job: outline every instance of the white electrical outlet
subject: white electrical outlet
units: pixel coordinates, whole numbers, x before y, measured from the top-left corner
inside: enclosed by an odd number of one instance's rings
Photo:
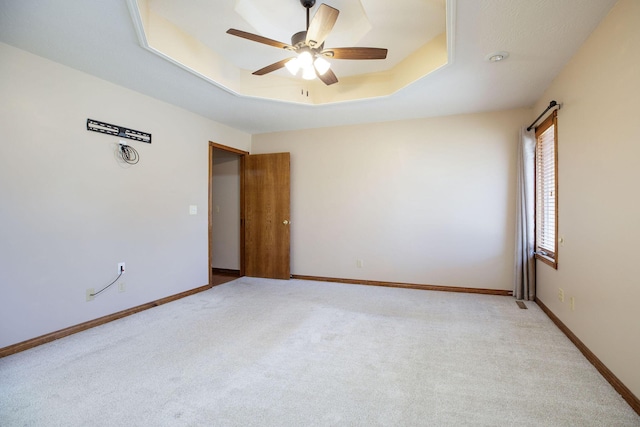
[[[93,295],[95,291],[94,288],[90,288],[86,290],[86,301],[90,301],[94,300],[95,296]]]
[[[123,293],[121,292],[125,292],[126,289],[125,282],[122,282],[118,283],[118,292]]]
[[[119,263],[118,264],[118,269],[117,273],[120,274],[120,273],[124,274],[125,272],[125,262],[121,262]]]

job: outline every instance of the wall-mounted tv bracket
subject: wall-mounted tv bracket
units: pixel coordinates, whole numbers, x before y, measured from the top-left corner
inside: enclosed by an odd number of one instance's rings
[[[122,127],[87,118],[87,130],[106,134],[148,143],[151,143],[151,134]]]

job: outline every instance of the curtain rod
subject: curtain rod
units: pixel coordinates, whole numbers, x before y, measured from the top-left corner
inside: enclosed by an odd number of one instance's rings
[[[560,105],[554,100],[552,100],[549,105],[534,121],[527,129],[527,131],[531,131],[535,124],[552,108]]]

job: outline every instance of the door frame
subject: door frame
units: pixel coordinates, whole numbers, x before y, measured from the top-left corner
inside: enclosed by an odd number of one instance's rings
[[[240,156],[240,277],[244,276],[245,270],[245,231],[244,227],[245,205],[244,185],[245,163],[245,158],[250,154],[249,152],[226,146],[210,141],[209,142],[209,161],[208,184],[208,271],[209,285],[213,284],[213,273],[212,269],[213,251],[213,157],[214,149],[222,150]]]

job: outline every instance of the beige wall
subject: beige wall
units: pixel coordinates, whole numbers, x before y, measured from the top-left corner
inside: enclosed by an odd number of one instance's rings
[[[558,115],[559,209],[559,235],[566,241],[558,249],[558,271],[538,262],[538,296],[632,391],[636,396],[640,396],[640,312],[637,305],[640,300],[640,276],[637,269],[640,258],[640,80],[640,3],[636,0],[621,0],[612,10],[563,70],[536,105],[535,112],[542,110],[552,98],[564,104]],[[564,289],[566,302],[562,303],[557,298],[558,288]],[[570,309],[569,297],[575,297],[575,312]]]
[[[191,113],[6,45],[0,44],[0,215],[0,348],[5,346],[167,296],[204,285],[208,282],[207,263],[208,228],[207,219],[208,140],[245,150],[250,148],[250,135],[213,122]],[[124,167],[117,162],[114,153],[118,138],[86,131],[87,117],[152,133],[152,145],[126,140],[139,151],[141,158],[137,166]],[[125,293],[111,289],[90,302],[85,301],[86,288],[102,288],[114,278],[120,261],[126,262]],[[198,205],[198,215],[189,215],[189,205]]]
[[[257,135],[253,136],[252,153],[291,152],[292,236],[292,273],[301,275],[511,290],[513,274],[515,184],[515,151],[519,128],[530,118],[531,110],[509,111],[418,120]],[[363,268],[358,268],[356,260],[363,260]]]

